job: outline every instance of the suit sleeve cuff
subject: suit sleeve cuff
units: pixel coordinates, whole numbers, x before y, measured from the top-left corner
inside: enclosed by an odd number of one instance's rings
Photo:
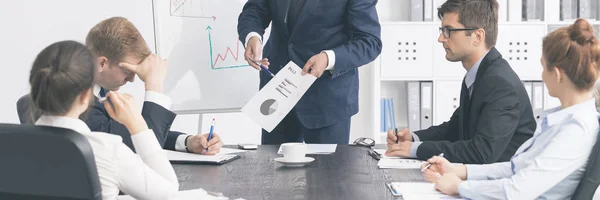
[[[417,142],[413,142],[409,150],[410,151],[409,153],[411,158],[417,158],[417,153],[418,147],[423,143],[419,141],[415,141]]]
[[[410,133],[412,134],[413,141],[416,142],[421,141],[418,136],[418,135],[414,133]]]
[[[262,45],[262,37],[256,32],[251,32],[246,36],[244,46],[246,49],[249,40],[254,36],[256,36],[260,39],[259,40],[261,43]]]
[[[335,56],[335,52],[332,50],[326,50],[322,52],[325,52],[328,58],[328,64],[325,70],[333,70],[335,65],[336,58]]]
[[[147,101],[155,103],[160,106],[166,109],[170,109],[172,102],[171,98],[161,93],[153,91],[146,91],[145,96],[145,101]]]
[[[175,150],[178,151],[187,152],[186,147],[187,145],[185,144],[186,138],[190,135],[182,134],[177,137],[175,145]]]
[[[485,168],[484,170],[484,165],[478,165],[469,164],[465,165],[467,172],[467,180],[484,180],[486,179]]]

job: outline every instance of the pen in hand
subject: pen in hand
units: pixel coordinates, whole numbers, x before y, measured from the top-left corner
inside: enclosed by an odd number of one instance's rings
[[[266,72],[272,77],[276,76],[271,72],[259,62],[254,60],[252,60],[256,65],[260,66],[260,68]]]
[[[209,136],[208,134],[207,145],[209,142],[212,138],[214,128],[215,120],[213,117],[212,123],[210,127]],[[208,144],[206,150],[208,153]]]
[[[429,167],[433,164],[429,163],[422,169],[421,168],[421,172],[423,172],[429,168]],[[437,156],[441,157],[444,157],[444,153],[441,153]]]
[[[397,145],[399,140],[398,135],[398,128],[395,128],[395,130],[396,141],[395,141]]]

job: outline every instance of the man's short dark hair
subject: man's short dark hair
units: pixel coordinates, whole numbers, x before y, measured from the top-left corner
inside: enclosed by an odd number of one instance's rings
[[[496,44],[498,32],[498,2],[495,0],[448,0],[438,8],[438,17],[441,21],[445,13],[457,13],[459,17],[459,22],[469,29],[474,27],[483,29],[486,33],[485,42],[488,48],[490,48]],[[468,30],[467,34],[471,34],[472,32]]]

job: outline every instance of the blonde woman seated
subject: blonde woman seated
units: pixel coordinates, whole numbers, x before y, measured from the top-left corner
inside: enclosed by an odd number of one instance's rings
[[[600,59],[600,47],[591,27],[587,21],[579,19],[573,25],[559,29],[551,33],[544,38],[541,62],[543,67],[542,78],[551,96],[558,98],[562,106],[545,111],[533,137],[521,145],[509,162],[498,163],[483,165],[452,165],[442,157],[434,157],[428,160],[432,165],[423,173],[427,181],[434,182],[437,189],[446,194],[457,195],[472,199],[570,199],[582,177],[589,156],[596,141],[599,128],[599,114],[596,109],[592,91],[597,78]]]
[[[139,199],[166,199],[177,191],[179,184],[174,171],[151,129],[150,130],[142,117],[139,109],[131,96],[114,92],[107,94],[110,101],[106,101],[104,105],[111,117],[127,127],[131,135],[137,154],[133,152],[122,142],[122,138],[116,135],[98,132],[91,132],[85,122],[79,119],[82,116],[87,116],[86,112],[94,100],[92,90],[94,83],[95,59],[91,52],[82,44],[72,41],[62,41],[49,46],[39,53],[30,72],[31,96],[36,107],[42,112],[42,116],[34,123],[38,125],[49,126],[71,129],[86,137],[92,148],[100,180],[103,199],[115,199],[120,191]]]

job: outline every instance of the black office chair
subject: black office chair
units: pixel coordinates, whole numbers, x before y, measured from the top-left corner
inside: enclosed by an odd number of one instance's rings
[[[0,124],[0,199],[75,199],[98,200],[102,199],[100,184],[92,149],[86,138],[80,134],[68,129],[28,125]]]
[[[19,99],[16,104],[18,116],[21,124],[33,124],[35,121],[40,115],[35,108],[32,107],[33,103],[28,93],[20,98]]]
[[[592,199],[596,190],[600,184],[600,134],[594,146],[589,158],[585,171],[584,175],[581,180],[572,198],[574,200],[588,200]]]

